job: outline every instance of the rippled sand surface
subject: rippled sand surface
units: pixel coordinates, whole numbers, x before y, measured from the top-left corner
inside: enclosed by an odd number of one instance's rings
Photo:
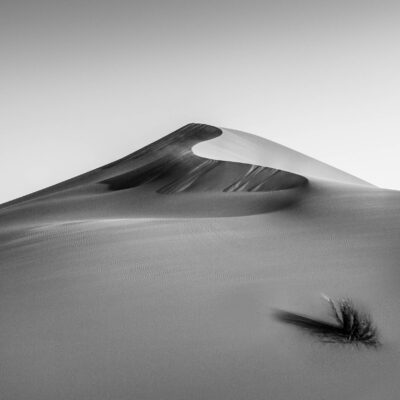
[[[193,123],[151,145],[116,162],[50,188],[0,206],[0,356],[1,360],[0,386],[3,399],[69,399],[288,399],[321,400],[398,398],[400,363],[400,193],[379,189],[323,164],[248,134]],[[330,313],[319,293],[335,297],[350,297],[369,312],[381,333],[382,347],[374,349],[325,342],[272,318],[274,309],[282,309],[328,319]]]

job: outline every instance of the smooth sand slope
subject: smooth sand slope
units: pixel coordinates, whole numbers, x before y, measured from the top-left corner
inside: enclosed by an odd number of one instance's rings
[[[311,179],[326,180],[359,185],[374,186],[360,179],[312,158],[276,143],[254,135],[230,129],[222,128],[223,134],[211,141],[205,141],[194,146],[193,151],[196,155],[210,158],[218,160],[226,160],[244,163],[251,163],[259,165],[267,165],[271,168],[276,168],[303,175]]]
[[[0,389],[2,400],[93,399],[216,399],[312,399],[398,399],[400,364],[400,192],[378,189],[356,178],[266,140],[235,131],[191,124],[116,162],[50,188],[0,206]],[[329,309],[319,293],[323,292],[334,298],[351,297],[355,303],[369,312],[379,330],[382,346],[376,349],[348,344],[324,343],[317,337],[274,318],[274,309],[282,309],[329,320]]]

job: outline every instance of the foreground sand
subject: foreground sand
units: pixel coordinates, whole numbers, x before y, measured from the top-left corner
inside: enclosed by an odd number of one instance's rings
[[[277,168],[284,168],[262,155],[271,152],[271,142],[235,132],[193,125],[197,140],[188,142],[188,131],[184,132],[179,142],[174,135],[162,147],[172,149],[169,155],[184,154],[184,163],[167,174],[133,187],[127,184],[138,180],[138,174],[125,175],[136,168],[143,158],[134,156],[0,208],[0,323],[1,361],[0,386],[3,399],[351,399],[397,399],[400,388],[400,270],[400,193],[393,191],[381,190],[308,158],[297,160],[288,149],[281,148],[276,160],[292,160],[288,173],[272,171],[279,179],[254,191],[247,190],[260,182],[235,192],[224,191],[233,181],[242,180],[251,167],[234,164],[218,164],[211,179],[201,174],[180,192],[164,193],[157,192],[172,181],[182,189],[198,164],[190,150],[201,156],[243,162]],[[321,291],[335,297],[350,296],[370,312],[380,331],[383,345],[377,350],[324,343],[274,319],[271,314],[276,307],[324,318],[328,311],[320,296]],[[111,188],[110,181],[119,182],[128,188]]]

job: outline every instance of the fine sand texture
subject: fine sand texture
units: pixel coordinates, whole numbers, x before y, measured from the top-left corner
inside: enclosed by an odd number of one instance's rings
[[[125,158],[75,178],[0,206],[0,398],[6,400],[157,400],[265,400],[399,399],[400,383],[400,193],[379,188],[284,147],[249,134],[192,123]],[[328,343],[306,331],[275,318],[275,310],[283,310],[330,321],[329,308],[321,293],[334,298],[350,297],[356,306],[369,313],[378,331],[381,346],[373,348],[352,343]]]

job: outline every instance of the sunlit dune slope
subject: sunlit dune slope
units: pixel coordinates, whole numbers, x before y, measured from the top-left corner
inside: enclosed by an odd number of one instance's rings
[[[282,169],[290,172],[302,175],[310,179],[313,179],[368,186],[372,185],[356,177],[312,158],[276,143],[261,137],[235,130],[222,128],[223,134],[214,140],[200,143],[193,148],[194,153],[201,156],[219,160],[227,160],[246,163],[252,163],[260,165],[267,165],[272,168]]]

